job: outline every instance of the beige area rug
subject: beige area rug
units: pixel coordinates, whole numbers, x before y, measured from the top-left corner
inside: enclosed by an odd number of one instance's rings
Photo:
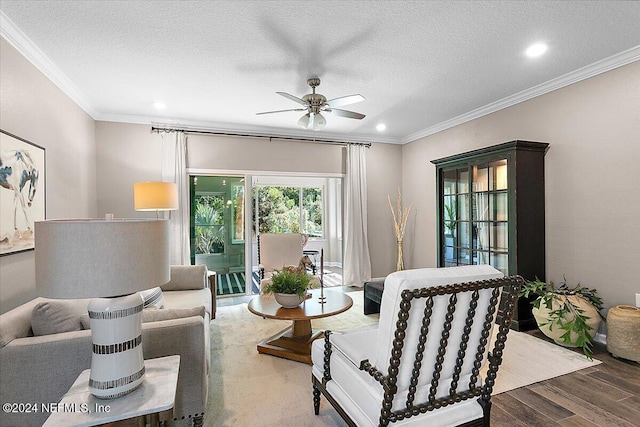
[[[245,303],[240,305],[218,308],[216,318],[211,322],[212,354],[210,375],[209,402],[204,421],[205,426],[253,427],[297,426],[343,426],[344,422],[323,397],[319,416],[315,416],[313,412],[311,378],[311,367],[304,364],[257,353],[256,346],[259,341],[274,334],[288,326],[290,322],[260,318],[250,313]],[[495,394],[541,381],[601,363],[597,361],[590,361],[580,354],[522,333],[511,331],[508,336],[504,360],[499,371],[495,388]],[[342,331],[375,326],[379,320],[377,315],[363,316],[362,291],[348,293],[354,300],[353,308],[337,316],[311,321],[314,328]]]

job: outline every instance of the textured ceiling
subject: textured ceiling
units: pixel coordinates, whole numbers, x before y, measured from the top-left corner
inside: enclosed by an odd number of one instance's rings
[[[3,36],[41,60],[39,66],[96,119],[144,123],[159,122],[246,132],[372,141],[406,142],[441,128],[470,112],[520,99],[549,83],[577,70],[622,53],[626,62],[640,59],[640,2],[634,1],[168,1],[1,1]],[[283,91],[300,97],[309,91],[306,78],[321,77],[319,92],[330,98],[359,93],[367,100],[343,108],[368,115],[361,121],[328,115],[326,128],[318,133],[295,126],[301,112],[256,116],[255,112],[293,108],[297,105],[274,92]],[[528,44],[541,41],[549,44],[548,54],[534,60],[523,55]],[[151,104],[160,100],[168,106],[159,112]],[[388,129],[381,134],[374,127],[384,122]]]

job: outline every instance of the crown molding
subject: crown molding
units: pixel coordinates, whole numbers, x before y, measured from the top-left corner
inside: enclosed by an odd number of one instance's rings
[[[95,119],[97,113],[82,93],[66,76],[1,10],[0,11],[0,35],[27,59],[73,101],[89,115]]]
[[[632,48],[546,82],[515,94],[435,125],[402,138],[401,143],[405,144],[434,134],[492,113],[539,96],[570,85],[631,63],[640,60],[640,45]]]
[[[268,135],[274,138],[283,137],[292,138],[309,139],[315,137],[318,139],[329,139],[342,142],[375,143],[398,144],[402,143],[397,139],[358,134],[351,134],[316,131],[308,131],[307,133],[286,128],[280,128],[260,126],[246,125],[223,123],[208,121],[199,121],[149,116],[114,114],[98,114],[95,120],[109,122],[129,123],[180,128],[182,127],[197,130],[226,133],[241,133],[249,135],[261,136]]]

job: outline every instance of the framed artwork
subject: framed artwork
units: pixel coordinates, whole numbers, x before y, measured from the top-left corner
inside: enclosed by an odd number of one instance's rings
[[[45,220],[45,149],[24,139],[0,129],[0,256],[7,255],[34,249],[34,221]]]

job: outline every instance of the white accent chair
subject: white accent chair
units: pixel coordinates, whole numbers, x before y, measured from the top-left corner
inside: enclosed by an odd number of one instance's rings
[[[274,271],[280,271],[286,266],[297,266],[303,254],[303,243],[306,242],[304,235],[299,233],[263,233],[258,236],[258,258],[260,275],[260,279],[269,278]]]
[[[408,270],[390,274],[385,281],[378,328],[349,332],[344,334],[325,332],[325,339],[315,341],[312,347],[312,378],[315,414],[319,413],[321,392],[350,426],[386,426],[390,424],[404,426],[489,426],[490,397],[520,288],[524,280],[517,276],[504,278],[502,273],[487,265],[457,267]],[[495,323],[498,327],[493,348],[490,343]],[[480,372],[488,361],[488,370],[483,383]]]

